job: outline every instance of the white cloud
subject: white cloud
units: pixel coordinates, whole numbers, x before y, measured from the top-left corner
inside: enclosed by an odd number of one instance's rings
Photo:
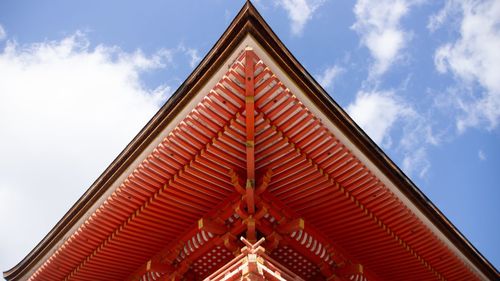
[[[308,21],[312,19],[314,13],[324,2],[324,0],[276,0],[278,5],[282,7],[287,11],[289,19],[291,20],[291,30],[294,35],[298,35],[302,34],[304,27]]]
[[[410,7],[419,2],[408,0],[383,0],[379,1],[367,0],[358,0],[354,8],[356,20],[352,27],[361,37],[361,41],[369,50],[375,62],[370,71],[370,76],[379,76],[386,72],[392,64],[400,58],[400,52],[404,49],[411,38],[410,33],[404,30],[400,25],[401,20],[408,12]]]
[[[200,62],[201,58],[197,49],[188,47],[186,46],[182,43],[180,43],[176,49],[175,48],[174,52],[179,52],[185,55],[189,58],[189,64],[191,68],[193,68]]]
[[[344,68],[337,66],[339,65],[334,65],[332,66],[327,68],[321,75],[317,75],[317,77],[318,81],[323,88],[328,88],[333,85],[334,80],[341,74],[344,72]]]
[[[417,172],[420,177],[424,177],[430,167],[430,163],[427,158],[427,149],[429,145],[438,145],[440,141],[439,137],[434,134],[430,124],[407,103],[395,95],[394,91],[374,91],[368,92],[360,91],[357,95],[355,101],[348,106],[347,110],[350,115],[356,122],[377,144],[386,148],[393,148],[401,153],[403,157],[402,163],[403,169],[406,173],[411,174]],[[392,135],[396,133],[402,135],[394,141]]]
[[[353,118],[367,133],[376,143],[385,148],[392,148],[402,156],[402,168],[409,175],[417,173],[419,177],[425,177],[430,167],[427,151],[430,146],[435,146],[440,143],[440,139],[433,131],[430,122],[421,114],[401,98],[397,96],[395,90],[385,91],[373,90],[357,92],[356,100],[346,108]],[[403,51],[411,39],[411,32],[404,29],[401,25],[402,19],[409,14],[410,8],[423,2],[419,0],[383,0],[379,1],[367,0],[358,0],[354,8],[356,21],[351,27],[360,35],[362,44],[367,47],[374,61],[369,70],[368,85],[373,81],[376,86],[381,75],[388,71],[390,67],[403,58]]]
[[[186,50],[186,54],[190,57],[190,59],[189,63],[191,68],[194,68],[198,63],[201,59],[201,57],[200,57],[197,49],[189,48]]]
[[[0,41],[4,40],[5,39],[7,35],[5,30],[1,24],[0,27]]]
[[[411,174],[417,172],[420,178],[424,178],[427,174],[431,166],[429,159],[428,161],[427,149],[424,147],[419,147],[412,151],[409,151],[404,155],[402,168],[406,173]]]
[[[455,1],[447,1],[445,4],[444,8],[439,11],[439,12],[434,14],[429,17],[429,21],[427,27],[431,32],[433,32],[440,28],[446,21],[449,17],[451,13],[455,13],[457,7],[456,3],[452,3]]]
[[[482,161],[488,160],[487,159],[487,157],[483,150],[480,149],[478,152],[478,158]]]
[[[383,143],[391,143],[389,132],[394,123],[402,117],[409,116],[414,114],[413,110],[397,99],[392,91],[382,91],[362,92],[362,91],[357,94],[355,101],[347,107],[347,111],[360,127],[364,129],[369,136],[379,145],[383,145]]]
[[[498,79],[500,71],[500,54],[498,50],[500,45],[500,1],[449,1],[443,10],[436,15],[433,26],[439,26],[441,19],[440,15],[447,15],[459,11],[462,15],[460,26],[460,36],[456,41],[447,43],[439,47],[435,54],[435,64],[438,71],[442,73],[451,72],[459,82],[459,87],[463,87],[464,91],[453,96],[454,104],[464,113],[457,118],[457,127],[460,133],[471,127],[481,127],[486,124],[491,129],[496,128],[500,120],[500,79]],[[477,92],[475,85],[480,85],[481,90]]]
[[[164,49],[149,57],[139,51],[127,53],[117,47],[100,45],[92,49],[84,34],[77,33],[61,40],[22,45],[7,40],[5,50],[0,51],[0,171],[0,214],[0,225],[8,227],[10,231],[0,231],[0,265],[6,269],[22,259],[51,228],[154,114],[170,92],[166,84],[154,90],[146,88],[141,80],[141,73],[168,66],[172,53]]]
[[[431,166],[431,164],[428,158],[428,151],[430,147],[440,145],[442,136],[435,133],[432,128],[431,123],[427,118],[413,111],[412,115],[405,116],[405,118],[398,120],[401,124],[402,130],[397,149],[403,155],[402,168],[407,174],[412,174],[417,173],[420,178],[424,178],[427,174]]]

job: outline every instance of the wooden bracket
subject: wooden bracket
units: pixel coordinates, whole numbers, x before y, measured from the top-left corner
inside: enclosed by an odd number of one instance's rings
[[[204,230],[210,232],[214,234],[223,234],[227,232],[228,230],[226,226],[222,224],[215,222],[212,220],[204,218],[202,218],[198,220],[198,230]]]
[[[289,234],[295,231],[302,230],[305,228],[305,223],[304,219],[300,218],[293,220],[283,224],[280,224],[277,228],[277,232],[281,234]]]

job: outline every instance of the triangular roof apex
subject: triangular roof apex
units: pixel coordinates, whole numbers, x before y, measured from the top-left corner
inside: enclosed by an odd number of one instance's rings
[[[259,13],[251,1],[247,0],[227,29],[196,68],[166,103],[67,213],[37,246],[15,267],[3,274],[9,280],[18,280],[30,274],[59,247],[82,221],[92,212],[123,178],[140,161],[144,154],[168,129],[186,109],[197,95],[204,90],[212,79],[216,79],[218,71],[224,68],[224,64],[239,50],[248,50],[261,49],[282,72],[300,91],[318,110],[347,137],[376,169],[380,170],[385,177],[396,186],[399,190],[416,209],[432,222],[438,232],[468,260],[484,274],[494,279],[498,273],[437,209],[380,149],[373,142],[331,98],[293,56],[275,34]],[[245,44],[248,37],[255,43],[256,47]]]

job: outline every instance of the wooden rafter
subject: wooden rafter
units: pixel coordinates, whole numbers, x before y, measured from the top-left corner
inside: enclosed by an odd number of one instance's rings
[[[245,226],[240,219],[231,225],[230,229],[223,222],[229,218],[228,213],[233,214],[234,205],[230,204],[225,204],[215,209],[210,213],[215,214],[210,218],[201,218],[196,224],[176,241],[171,243],[153,257],[145,264],[132,273],[127,280],[133,281],[144,274],[148,271],[153,271],[158,267],[162,267],[170,269],[166,273],[171,277],[181,277],[189,268],[192,263],[215,245],[223,245],[233,252],[238,248],[234,242],[237,236],[245,230]],[[202,244],[194,245],[200,239],[205,240]],[[157,266],[152,268],[147,265],[152,263]]]
[[[353,263],[346,259],[339,249],[312,226],[306,226],[304,219],[297,216],[267,190],[272,181],[280,184],[285,177],[287,182],[294,182],[294,178],[310,175],[313,180],[317,173],[323,174],[322,170],[314,163],[309,156],[294,144],[268,116],[256,108],[254,95],[255,89],[254,74],[256,66],[261,64],[251,49],[247,47],[242,55],[244,63],[236,64],[245,75],[237,82],[244,86],[245,102],[244,112],[238,112],[207,146],[203,151],[218,149],[232,154],[233,162],[238,163],[238,151],[232,147],[237,145],[235,138],[244,131],[245,149],[245,163],[236,165],[246,170],[246,182],[241,179],[238,168],[230,168],[226,173],[230,180],[239,200],[231,199],[233,203],[217,208],[217,214],[199,220],[197,225],[178,240],[166,247],[163,254],[158,254],[151,260],[166,264],[171,270],[167,276],[174,279],[179,278],[186,272],[194,261],[215,245],[223,245],[232,253],[238,248],[235,237],[244,231],[248,240],[254,243],[257,239],[257,230],[267,238],[266,244],[271,250],[281,245],[287,245],[318,265],[324,277],[339,277],[344,274],[338,270],[346,271],[345,265]],[[311,164],[304,166],[303,174],[282,174],[278,168],[277,178],[273,179],[273,170],[267,167],[257,181],[256,176],[256,160],[255,133],[264,131],[271,134],[260,144],[264,149],[260,148],[259,153],[265,154],[272,144],[293,149],[299,156],[296,161],[305,161]],[[189,165],[195,169],[181,169],[180,176],[195,183],[200,177],[217,184],[217,178],[210,178],[210,172],[205,165],[200,165],[192,160]],[[198,231],[205,231],[211,235],[208,243],[195,248],[190,241],[196,236]],[[238,217],[230,229],[224,224],[226,219],[234,215]],[[147,268],[146,264],[133,274],[134,277],[144,273],[142,269]],[[200,160],[208,155],[204,154],[196,155],[195,159]],[[264,84],[257,86],[257,91],[268,85]],[[240,87],[232,81],[227,83],[235,87]],[[267,68],[258,75],[269,73]],[[271,217],[275,220],[272,224],[267,218]],[[330,185],[335,186],[334,182],[330,179]],[[271,125],[271,129],[263,130]]]
[[[210,99],[203,99],[168,137],[169,145],[160,145],[149,155],[144,154],[182,112],[224,65],[245,39],[251,37],[274,64],[273,69],[280,68],[310,102],[307,109],[293,95],[261,60],[255,63],[254,96],[258,97],[261,90],[271,85],[265,99],[254,98],[255,138],[259,137],[259,127],[279,128],[277,132],[268,129],[265,133],[274,134],[265,144],[276,141],[281,148],[259,161],[255,159],[255,180],[278,159],[286,159],[288,167],[280,166],[272,170],[274,179],[261,194],[258,185],[254,185],[254,204],[246,192],[246,182],[240,184],[245,194],[237,193],[238,199],[245,200],[223,210],[228,216],[237,212],[253,218],[258,232],[265,227],[265,221],[258,217],[265,213],[284,224],[296,218],[281,214],[279,209],[266,207],[261,199],[266,192],[274,194],[321,228],[323,232],[340,241],[383,277],[400,279],[410,273],[423,279],[451,279],[458,276],[469,280],[498,279],[499,273],[458,231],[376,145],[354,123],[315,81],[285,47],[251,4],[247,2],[225,33],[205,58],[167,103],[40,244],[18,265],[3,274],[7,280],[122,279],[125,269],[144,263],[143,256],[161,247],[164,241],[176,241],[187,225],[199,219],[200,215],[227,198],[234,189],[232,182],[226,179],[229,168],[240,174],[246,169],[246,148],[234,149],[233,139],[241,145],[246,142],[246,120],[238,117],[230,121],[239,127],[226,122],[237,108],[242,116],[245,107],[246,81],[244,60],[238,58],[217,85],[209,91]],[[306,113],[312,107],[323,114],[321,118],[336,128],[365,158],[359,159],[338,139],[324,142],[329,130],[315,130],[323,123]],[[266,246],[282,243],[288,236],[272,230],[277,224],[271,224]],[[383,185],[390,181],[408,200],[404,205]],[[288,172],[295,174],[290,185],[281,177]],[[341,213],[336,216],[322,210],[326,206]],[[425,228],[429,221],[422,222],[418,215],[428,218],[434,229]],[[372,173],[379,171],[388,181],[383,182]],[[213,143],[215,135],[223,126],[225,132]],[[418,210],[417,217],[410,213],[408,206]],[[295,131],[300,139],[295,139],[286,133]],[[307,128],[314,127],[299,133],[294,127]],[[379,258],[380,250],[391,262]],[[259,154],[257,144],[254,149],[256,159]],[[150,270],[159,264],[151,262]],[[277,181],[281,190],[274,190]],[[268,118],[260,119],[263,111]],[[300,180],[307,181],[302,189]],[[226,240],[234,242],[234,236]],[[175,244],[170,250],[177,251]],[[240,225],[246,227],[241,218]]]

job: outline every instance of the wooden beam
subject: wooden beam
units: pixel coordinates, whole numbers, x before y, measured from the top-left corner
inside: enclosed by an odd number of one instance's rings
[[[223,224],[216,222],[213,220],[205,218],[201,218],[198,222],[198,230],[204,230],[214,234],[223,234],[227,232],[228,231],[227,227]]]
[[[148,264],[156,266],[172,267],[174,269],[170,273],[165,275],[166,280],[174,280],[181,277],[172,273],[175,272],[179,272],[179,267],[174,267],[177,258],[188,242],[201,231],[210,232],[213,237],[209,239],[202,245],[200,245],[194,252],[203,254],[206,249],[206,245],[213,243],[214,238],[219,238],[228,233],[234,236],[244,231],[245,227],[239,220],[233,224],[233,229],[228,229],[223,223],[226,219],[234,214],[234,206],[235,202],[239,202],[238,198],[242,198],[235,193],[226,199],[226,201],[219,205],[208,213],[206,217],[200,218],[197,223],[181,235],[179,239],[171,242],[164,248],[149,259],[146,263],[142,265],[125,280],[136,281],[140,277],[144,275],[147,271]],[[218,242],[222,244],[222,240]]]
[[[341,277],[339,278],[344,278],[348,280],[357,276],[363,276],[364,274],[364,269],[363,265],[359,264],[348,263],[344,263],[339,267],[335,270],[335,275]]]
[[[277,227],[277,232],[281,234],[290,234],[295,231],[302,230],[305,228],[305,223],[304,219],[300,218],[299,218],[289,222],[281,224],[278,226]]]
[[[150,259],[149,261],[148,261],[143,265],[127,278],[127,280],[131,281],[135,281],[140,280],[143,276],[145,274],[148,272],[152,272],[165,273],[169,274],[173,272],[174,272],[175,269],[170,264],[166,264],[157,262]]]
[[[231,233],[227,233],[222,237],[223,243],[226,248],[227,249],[234,254],[239,254],[239,248],[237,242],[237,237]]]
[[[236,223],[229,231],[222,235],[216,235],[209,241],[203,245],[196,251],[187,256],[180,262],[176,265],[176,269],[171,275],[174,277],[181,277],[188,271],[191,264],[213,247],[217,245],[222,245],[226,246],[225,238],[228,238],[239,235],[244,229],[241,223]],[[229,250],[233,249],[231,247]]]
[[[245,106],[246,118],[246,152],[247,170],[246,193],[247,208],[249,214],[255,214],[255,138],[255,116],[254,109],[255,111],[254,94],[255,87],[254,78],[254,67],[255,63],[254,61],[255,55],[251,47],[247,47],[245,50],[245,98],[246,102]]]
[[[246,238],[247,240],[252,242],[256,241],[256,222],[254,217],[253,216],[249,216],[248,218],[244,220],[247,226]]]
[[[231,178],[231,181],[236,191],[242,195],[245,195],[246,193],[246,189],[245,189],[241,186],[240,179],[239,175],[233,170],[232,169],[228,171]]]
[[[257,226],[258,230],[264,234],[268,240],[291,247],[305,257],[319,265],[321,272],[325,277],[338,276],[335,271],[336,266],[351,263],[344,255],[344,251],[339,248],[319,231],[312,226],[305,223],[303,218],[293,218],[297,216],[278,200],[265,191],[260,197],[262,201],[260,203],[268,209],[270,214],[275,214],[279,216],[278,225],[270,223],[266,220],[258,221]]]
[[[255,195],[259,195],[265,191],[266,191],[269,184],[271,180],[272,174],[272,170],[270,169],[268,169],[264,175],[262,181],[258,187],[255,191]]]

